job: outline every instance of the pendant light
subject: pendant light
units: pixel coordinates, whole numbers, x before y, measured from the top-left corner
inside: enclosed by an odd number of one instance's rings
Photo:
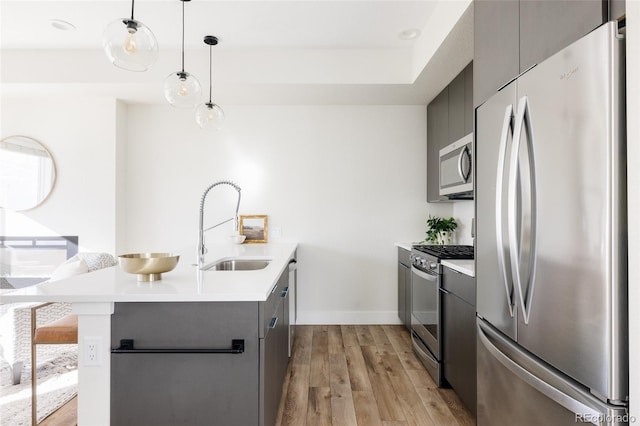
[[[209,93],[209,101],[199,105],[196,110],[195,118],[199,126],[204,129],[207,128],[214,128],[219,129],[223,124],[225,117],[224,112],[221,107],[213,103],[211,99],[212,87],[212,46],[217,45],[218,41],[217,37],[208,35],[204,37],[204,43],[209,46]]]
[[[184,66],[184,3],[191,0],[180,0],[182,3],[182,70],[171,74],[166,79],[164,85],[164,93],[167,100],[172,106],[183,108],[192,108],[196,106],[200,100],[201,96],[201,86],[198,80],[192,75],[185,71]]]
[[[157,60],[158,54],[158,46],[156,38],[149,28],[141,22],[134,19],[134,0],[132,0],[131,14],[131,18],[121,18],[109,24],[106,28],[103,34],[103,47],[106,54],[111,63],[117,67],[127,70],[137,72],[146,71]]]

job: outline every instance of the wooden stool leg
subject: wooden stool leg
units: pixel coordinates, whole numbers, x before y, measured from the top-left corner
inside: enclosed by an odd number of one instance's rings
[[[37,388],[36,355],[36,345],[32,344],[31,350],[31,354],[32,360],[31,359],[32,389],[31,405],[32,411],[32,424],[33,426],[37,425]]]

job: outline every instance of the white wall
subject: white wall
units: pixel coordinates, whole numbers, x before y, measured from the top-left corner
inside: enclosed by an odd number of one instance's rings
[[[397,323],[396,300],[396,241],[415,241],[424,238],[427,214],[451,214],[451,205],[430,205],[425,202],[426,114],[423,106],[225,106],[227,121],[223,132],[213,133],[200,130],[194,122],[193,113],[164,106],[129,105],[128,109],[127,174],[127,227],[125,248],[130,251],[171,250],[195,246],[197,239],[197,221],[200,196],[208,185],[223,178],[233,180],[242,187],[241,214],[268,214],[270,231],[280,228],[283,239],[299,241],[299,276],[298,298],[299,320],[304,323]],[[208,202],[207,209],[220,220],[232,216],[234,204],[219,187],[214,190],[217,202]],[[231,233],[231,225],[225,225],[221,231],[214,230],[211,238],[224,238]],[[214,218],[207,218],[208,225],[216,223]]]
[[[3,97],[1,104],[1,138],[13,135],[25,135],[40,141],[51,153],[56,164],[57,178],[52,193],[44,203],[35,209],[18,213],[0,209],[0,235],[78,235],[81,250],[114,252],[115,248],[115,125],[116,102],[112,100],[88,99],[16,99]]]

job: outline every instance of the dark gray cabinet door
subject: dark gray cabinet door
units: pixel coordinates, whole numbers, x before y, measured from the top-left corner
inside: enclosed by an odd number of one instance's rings
[[[261,415],[260,426],[275,426],[277,417],[277,413],[288,363],[288,339],[287,328],[284,319],[284,304],[280,303],[273,314],[272,323],[264,339],[260,339],[261,345],[261,359],[260,366],[261,370],[260,409]]]
[[[470,411],[475,414],[476,410],[476,336],[475,321],[476,315],[475,306],[462,299],[455,294],[442,288],[442,301],[443,355],[444,377]],[[475,294],[475,284],[473,278],[456,272],[444,267],[442,281],[444,287],[447,281],[453,282],[447,286],[469,293],[470,288]]]
[[[474,107],[479,106],[501,87],[519,74],[519,1],[489,0],[474,0],[474,42],[473,101]]]
[[[519,13],[520,27],[520,73],[554,54],[607,21],[609,13],[607,0],[591,0],[587,1],[565,0],[521,0]]]
[[[454,78],[449,85],[448,106],[448,114],[449,118],[448,123],[448,137],[447,142],[444,146],[461,138],[465,135],[465,79],[464,70]]]
[[[473,132],[473,118],[474,114],[473,101],[473,61],[464,69],[464,135],[466,135]]]
[[[220,349],[231,348],[231,339],[244,339],[244,352],[240,354],[146,353],[112,353],[111,358],[111,424],[120,426],[133,425],[191,425],[220,424],[241,426],[258,423],[259,343],[257,328],[258,320],[258,302],[208,303],[117,303],[112,318],[112,348],[119,348],[121,339],[133,339],[137,349],[190,349],[199,348]]]
[[[399,247],[398,250],[398,314],[399,318],[406,328],[410,330],[411,326],[411,280],[410,261],[409,257],[411,252]]]
[[[439,150],[448,144],[449,115],[448,102],[448,86],[428,105],[427,110],[427,201],[432,202],[446,200],[446,197],[439,195]]]

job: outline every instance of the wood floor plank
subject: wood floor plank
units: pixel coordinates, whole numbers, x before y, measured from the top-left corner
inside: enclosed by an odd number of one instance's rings
[[[357,426],[357,423],[353,398],[350,385],[348,381],[348,374],[347,377],[347,381],[343,383],[344,372],[346,372],[346,360],[338,362],[340,363],[344,362],[344,366],[339,367],[341,372],[335,375],[332,374],[331,393],[331,412],[332,424],[334,425]],[[331,368],[335,365],[330,363]],[[333,354],[337,355],[341,354]]]
[[[390,380],[402,408],[408,424],[412,426],[436,426],[425,405],[413,386],[405,370],[401,369],[394,372],[394,374],[389,373]],[[397,364],[401,365],[399,359]]]
[[[60,408],[44,419],[38,424],[41,426],[77,426],[77,395],[68,402]]]
[[[356,331],[355,326],[351,325],[342,325],[341,328],[343,339],[343,345],[346,349],[346,347],[360,346],[360,344],[358,340]]]
[[[330,354],[337,353],[344,353],[344,348],[341,327],[338,325],[332,325],[328,327],[328,350]]]
[[[353,391],[352,393],[358,425],[365,426],[382,426],[382,422],[375,397],[372,391]]]
[[[371,391],[372,389],[367,370],[360,346],[345,346],[345,352],[351,386],[352,391]]]
[[[310,387],[309,389],[307,411],[306,422],[306,426],[332,426],[331,409],[331,392],[329,387]]]
[[[468,409],[464,406],[459,398],[452,389],[441,388],[437,388],[437,391],[446,403],[449,409],[458,422],[462,426],[470,426],[475,425],[475,420],[473,416]]]
[[[322,388],[330,386],[329,373],[328,331],[326,327],[315,326],[313,331],[311,357],[310,373],[309,386],[314,387]]]
[[[329,354],[329,360],[330,382],[331,387],[333,392],[334,386],[341,386],[345,385],[351,387],[346,357],[345,353],[336,353],[332,354]]]
[[[295,364],[309,365],[311,357],[312,342],[313,334],[313,326],[296,326],[296,329],[294,343],[292,349],[292,358],[291,362]]]
[[[382,325],[370,325],[369,328],[371,334],[377,346],[379,347],[382,345],[392,345]]]
[[[356,325],[355,327],[358,340],[360,346],[375,346],[376,343],[371,333],[368,325]]]
[[[310,365],[292,364],[290,365],[289,382],[287,392],[283,397],[285,401],[280,425],[284,426],[304,426],[306,422],[308,400],[309,384],[309,375]]]
[[[375,346],[363,346],[361,348],[367,369],[373,392],[378,406],[381,419],[385,421],[406,420],[406,419],[397,396],[394,390],[381,358]]]

